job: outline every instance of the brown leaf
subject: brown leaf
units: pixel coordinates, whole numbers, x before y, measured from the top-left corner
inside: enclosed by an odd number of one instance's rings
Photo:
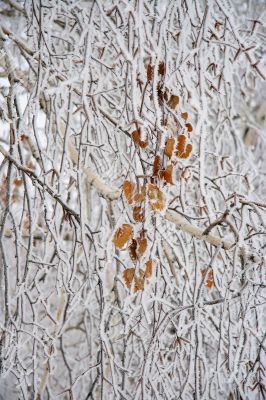
[[[181,112],[181,117],[186,121],[188,117],[188,113],[187,112],[183,112],[182,114]]]
[[[133,195],[135,184],[127,180],[123,182],[123,190],[128,203],[131,204],[132,204],[133,200]]]
[[[153,176],[157,176],[160,168],[160,156],[158,155],[156,155],[154,159],[153,170]]]
[[[127,224],[123,224],[120,228],[118,228],[114,235],[113,240],[114,245],[119,248],[122,249],[127,242],[129,241],[133,234],[133,229],[131,225]]]
[[[140,138],[140,130],[136,130],[132,132],[132,137],[135,143],[139,144]]]
[[[180,155],[180,157],[184,159],[189,157],[189,156],[191,152],[193,147],[192,148],[192,144],[188,144],[187,143],[185,152]]]
[[[15,178],[13,181],[14,185],[19,186],[21,186],[23,182],[22,178]]]
[[[175,108],[179,103],[179,96],[175,95],[171,95],[170,100],[168,102],[169,107],[173,109],[175,109]]]
[[[145,289],[144,288],[144,271],[142,270],[139,271],[139,276],[137,277],[135,277],[135,283],[134,290],[135,292],[141,290]]]
[[[159,67],[158,70],[159,74],[163,76],[165,73],[165,65],[163,61],[159,63]]]
[[[173,172],[173,165],[169,164],[171,165],[167,165],[166,169],[165,169],[161,171],[160,172],[160,178],[165,180],[168,183],[173,184],[172,174]]]
[[[150,63],[149,65],[148,63],[147,68],[147,81],[151,81],[153,77],[153,68]]]
[[[151,207],[155,210],[162,210],[164,207],[164,199],[163,194],[158,187],[154,184],[149,184],[148,187],[148,193],[147,193],[149,198]]]
[[[145,252],[147,248],[147,239],[145,238],[137,238],[137,242],[138,244],[137,249],[137,253],[140,255],[138,256],[142,256]]]
[[[186,128],[187,128],[188,132],[192,132],[193,128],[191,124],[190,123],[186,123],[188,124],[185,124]]]
[[[145,263],[146,267],[145,274],[146,278],[151,278],[152,275],[153,263],[152,259],[149,259],[146,263],[146,265]]]
[[[145,186],[142,186],[140,190],[136,195],[135,193],[134,200],[136,202],[140,202],[144,201],[146,193],[146,189]]]
[[[177,150],[178,154],[175,154],[180,157],[184,151],[185,149],[186,136],[182,134],[180,135],[178,135],[178,137]]]
[[[129,288],[130,288],[132,282],[134,277],[135,272],[135,268],[128,268],[123,271],[123,278],[128,289]]]
[[[22,142],[28,139],[28,136],[24,133],[22,133],[20,137],[20,138]]]
[[[162,89],[162,87],[159,82],[157,85],[157,90],[158,96],[162,102],[164,99],[164,93]]]
[[[205,284],[205,287],[210,288],[208,289],[212,288],[214,282],[213,281],[213,272],[211,271],[208,272],[207,280]]]
[[[166,142],[165,151],[165,153],[170,159],[172,156],[174,148],[175,140],[174,138],[168,138]]]
[[[139,145],[142,148],[144,148],[148,146],[148,139],[147,139],[144,141],[141,140],[140,131],[140,129],[136,130],[132,132],[132,137],[135,143]]]
[[[132,240],[129,247],[129,254],[131,258],[134,263],[136,262],[138,258],[136,250],[137,248],[137,241],[134,239],[132,239]]]
[[[133,209],[133,217],[136,222],[144,222],[145,218],[144,214],[144,210],[139,206],[135,206]]]

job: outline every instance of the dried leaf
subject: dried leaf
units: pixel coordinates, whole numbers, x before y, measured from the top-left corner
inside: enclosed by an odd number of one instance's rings
[[[153,68],[150,63],[149,65],[148,63],[147,68],[147,81],[151,81],[153,77]]]
[[[140,131],[140,129],[136,130],[132,132],[132,137],[135,143],[139,145],[142,148],[144,148],[148,146],[148,139],[147,139],[144,141],[141,140]]]
[[[146,148],[148,145],[148,140],[142,141],[141,139],[139,142],[139,146],[142,148]]]
[[[151,207],[155,210],[162,210],[164,207],[164,199],[163,194],[157,186],[153,184],[149,184],[148,187],[148,195],[150,202]]]
[[[140,130],[136,130],[132,132],[132,137],[135,143],[139,144],[140,138]]]
[[[140,202],[144,201],[146,193],[146,189],[145,186],[142,186],[140,191],[136,194],[135,193],[134,200],[136,202]]]
[[[188,118],[188,113],[187,112],[183,112],[182,114],[181,112],[181,117],[186,121]]]
[[[153,263],[152,259],[150,259],[146,262],[145,266],[146,265],[145,275],[147,279],[151,278],[152,275]]]
[[[131,204],[132,204],[133,200],[133,196],[134,188],[135,187],[134,183],[130,182],[131,181],[125,180],[123,186],[123,190],[128,203]]]
[[[140,290],[144,290],[144,279],[143,274],[144,276],[144,271],[140,270],[140,273],[138,277],[135,277],[135,283],[134,290],[135,292]]]
[[[138,258],[136,250],[137,250],[137,241],[134,239],[132,239],[132,240],[129,247],[129,254],[131,258],[134,263],[136,262]]]
[[[137,238],[137,244],[138,244],[137,248],[137,252],[139,256],[142,256],[145,252],[147,248],[147,239],[145,238]]]
[[[144,222],[145,218],[144,214],[144,210],[139,206],[135,206],[133,209],[133,217],[136,222]]]
[[[162,102],[164,99],[164,93],[162,89],[162,87],[159,82],[157,85],[157,90],[158,96]]]
[[[173,184],[173,180],[172,176],[173,170],[173,164],[172,166],[171,164],[167,166],[165,170],[160,171],[160,178],[165,180],[168,183]]]
[[[160,156],[158,155],[156,155],[154,160],[153,169],[153,176],[157,176],[160,168]]]
[[[177,151],[178,152],[177,156],[181,156],[185,149],[186,137],[186,136],[182,134],[178,136]]]
[[[165,65],[163,61],[159,63],[159,67],[158,70],[159,74],[163,76],[165,73]]]
[[[167,103],[168,99],[168,90],[167,87],[163,94],[163,98]]]
[[[175,139],[173,138],[168,138],[166,142],[165,150],[165,154],[170,158],[172,157],[173,152],[175,143]]]
[[[123,278],[128,289],[129,288],[130,288],[132,282],[135,274],[135,268],[128,268],[124,270],[123,274]]]
[[[20,138],[22,142],[28,139],[28,136],[24,133],[22,133],[20,137]]]
[[[179,96],[175,95],[171,95],[170,100],[168,102],[169,107],[173,109],[175,109],[175,108],[179,103]]]
[[[214,282],[213,281],[213,272],[211,271],[208,272],[207,280],[205,284],[205,287],[210,288],[208,289],[212,288]]]
[[[21,186],[23,182],[22,178],[15,178],[13,181],[14,185],[19,186]]]
[[[190,154],[192,150],[192,144],[187,144],[186,149],[184,153],[179,156],[184,159],[189,157]]]
[[[191,124],[189,123],[188,123],[185,125],[188,131],[188,132],[192,132],[193,128]]]
[[[120,228],[118,228],[114,235],[113,240],[114,245],[119,248],[122,249],[127,242],[131,239],[133,233],[133,229],[131,225],[127,224],[123,224]]]

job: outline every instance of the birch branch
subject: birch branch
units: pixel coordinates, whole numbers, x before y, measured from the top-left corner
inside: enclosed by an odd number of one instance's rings
[[[16,166],[17,169],[23,172],[32,180],[33,184],[36,182],[52,197],[62,206],[63,210],[74,217],[76,221],[80,224],[80,218],[78,214],[73,210],[62,200],[60,198],[58,194],[54,193],[53,189],[40,179],[35,173],[35,172],[28,168],[22,165],[13,157],[0,145],[0,153]]]

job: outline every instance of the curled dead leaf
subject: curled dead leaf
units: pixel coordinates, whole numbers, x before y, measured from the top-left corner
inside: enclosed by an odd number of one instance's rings
[[[139,147],[144,148],[148,146],[148,139],[147,137],[145,141],[141,140],[141,138],[140,129],[137,130],[133,131],[132,133],[132,137],[134,141],[138,146],[139,144]]]

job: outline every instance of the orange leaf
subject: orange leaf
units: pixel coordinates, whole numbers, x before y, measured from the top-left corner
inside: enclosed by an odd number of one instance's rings
[[[143,238],[137,238],[138,248],[137,246],[137,251],[140,257],[141,256],[142,256],[145,252],[147,248],[147,239],[145,238],[141,239]]]
[[[172,176],[173,170],[173,164],[172,166],[171,164],[167,166],[165,170],[160,171],[160,178],[165,180],[168,183],[173,184]]]
[[[165,65],[163,61],[159,63],[159,67],[158,70],[159,74],[163,76],[165,73]]]
[[[124,270],[123,274],[123,278],[128,289],[129,288],[130,288],[132,282],[135,274],[135,268],[128,268]]]
[[[140,129],[136,130],[132,132],[132,137],[135,143],[139,145],[142,149],[143,148],[147,147],[148,143],[148,139],[147,139],[144,141],[143,142],[140,138]]]
[[[131,204],[132,204],[133,201],[133,197],[134,185],[135,187],[134,183],[130,182],[131,181],[125,180],[123,186],[123,190],[128,203]]]
[[[152,259],[150,259],[146,262],[145,266],[146,264],[146,269],[145,274],[146,278],[150,278],[152,275],[153,263]]]
[[[145,198],[146,193],[146,189],[145,186],[142,186],[140,191],[136,194],[135,193],[134,200],[136,202],[142,202]]]
[[[179,96],[175,95],[171,95],[170,100],[168,102],[169,107],[173,109],[175,109],[175,108],[179,103]]]
[[[185,125],[188,130],[188,132],[192,132],[193,128],[191,124],[189,123],[185,124]]]
[[[157,176],[160,168],[160,156],[158,155],[156,155],[154,160],[153,169],[153,176]]]
[[[144,222],[145,217],[144,216],[144,210],[139,206],[135,206],[133,209],[133,217],[136,222]]]
[[[188,113],[187,112],[183,112],[182,114],[181,112],[181,117],[186,121],[188,117]]]
[[[19,186],[21,186],[23,181],[22,178],[15,178],[13,181],[14,185]]]
[[[174,138],[168,138],[166,142],[165,151],[165,153],[170,159],[172,156],[174,148],[175,140]]]
[[[210,288],[212,288],[214,282],[213,281],[213,272],[210,270],[208,273],[207,280],[205,284],[205,287]]]
[[[148,187],[148,195],[150,202],[150,204],[153,209],[162,210],[164,207],[164,199],[163,194],[157,186],[153,184],[149,184]]]
[[[152,80],[153,76],[153,68],[150,63],[149,65],[148,63],[147,68],[147,80],[150,81]]]
[[[187,144],[186,149],[186,151],[180,155],[178,156],[184,159],[189,157],[190,154],[192,150],[192,144]]]
[[[132,236],[133,232],[133,229],[131,225],[127,224],[123,224],[120,228],[118,228],[114,235],[113,240],[114,245],[119,248],[122,249]]]
[[[180,157],[184,151],[185,149],[185,145],[186,139],[185,135],[182,134],[178,136],[178,140],[177,147],[178,154],[176,154]]]

